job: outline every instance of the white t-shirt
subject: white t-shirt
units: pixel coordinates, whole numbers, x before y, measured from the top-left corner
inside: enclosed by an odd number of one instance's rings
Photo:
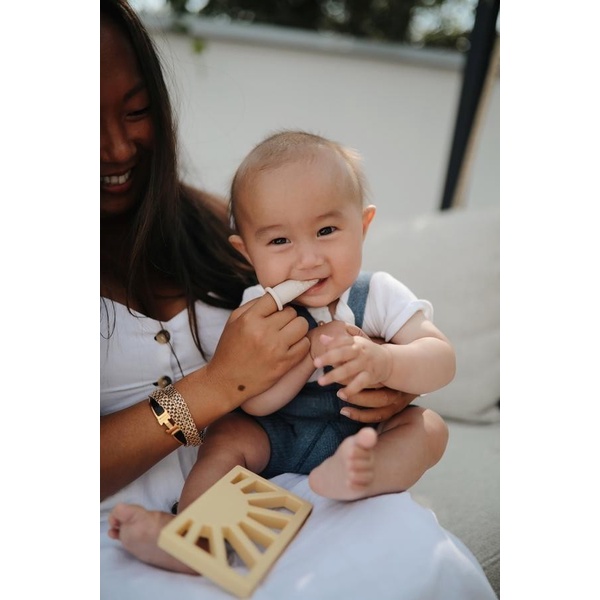
[[[160,322],[136,312],[131,313],[123,304],[101,298],[101,322],[100,415],[104,416],[138,403],[157,388],[152,384],[162,377],[167,376],[176,381],[181,378],[178,360],[185,375],[203,366],[205,361],[194,343],[189,326],[188,311],[184,310],[168,321]],[[140,477],[101,503],[101,519],[105,519],[117,502],[138,503],[151,510],[170,511],[172,506],[178,499],[185,479],[197,456],[197,447],[182,447],[167,456]],[[196,313],[201,333],[202,347],[209,360],[212,357],[225,324],[230,314],[229,310],[212,307],[198,301],[196,305]],[[160,343],[153,338],[162,329],[168,330],[174,353],[168,343]]]

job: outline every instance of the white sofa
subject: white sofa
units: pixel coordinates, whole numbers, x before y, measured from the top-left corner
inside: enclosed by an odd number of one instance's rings
[[[454,209],[411,218],[403,222],[385,221],[374,223],[365,243],[364,269],[388,271],[405,283],[419,296],[430,300],[434,307],[434,322],[449,336],[457,352],[457,374],[450,386],[419,399],[416,403],[434,409],[445,418],[450,430],[450,437],[445,456],[410,490],[414,499],[434,511],[441,525],[459,537],[478,559],[499,598],[500,592],[499,469],[500,419],[500,346],[499,285],[500,275],[499,208]]]

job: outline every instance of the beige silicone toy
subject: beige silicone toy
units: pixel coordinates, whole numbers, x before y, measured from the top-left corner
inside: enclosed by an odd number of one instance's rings
[[[279,311],[283,310],[283,306],[287,303],[296,298],[313,286],[320,280],[317,279],[307,281],[287,280],[277,285],[273,288],[269,287],[265,288],[265,292],[269,293],[272,296],[276,303]]]
[[[241,598],[249,596],[296,534],[312,510],[312,505],[288,491],[238,465],[191,504],[162,529],[158,541],[159,547],[229,592]],[[230,545],[245,565],[245,573],[240,569],[229,565],[227,556],[226,543]],[[198,542],[204,542],[205,549],[199,546]]]

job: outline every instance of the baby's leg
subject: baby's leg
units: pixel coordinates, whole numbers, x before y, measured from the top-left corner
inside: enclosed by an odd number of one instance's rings
[[[182,491],[177,511],[180,512],[195,500],[235,466],[240,465],[255,473],[259,473],[264,470],[270,459],[270,444],[266,432],[256,421],[247,415],[238,412],[229,414],[210,426],[205,442],[199,450],[197,460],[187,478]]]
[[[386,493],[404,491],[413,485],[425,472],[439,461],[445,450],[448,437],[448,429],[441,417],[431,410],[410,406],[380,426],[379,437],[372,428],[363,428],[356,434],[345,439],[335,453],[310,473],[309,482],[312,490],[323,496],[338,500],[354,500]]]
[[[270,445],[266,434],[260,425],[247,416],[236,413],[232,413],[210,426],[204,445],[199,449],[198,458],[185,483],[179,503],[178,513],[195,500],[235,466],[240,465],[254,472],[260,472],[266,467],[270,454]],[[168,513],[149,511],[138,505],[119,504],[115,507],[109,517],[109,536],[114,539],[119,539],[128,551],[142,561],[169,570],[186,573],[196,573],[159,548],[157,542],[160,531],[174,516]]]

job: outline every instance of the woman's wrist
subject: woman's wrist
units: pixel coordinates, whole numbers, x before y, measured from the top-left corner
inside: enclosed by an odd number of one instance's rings
[[[213,369],[206,365],[173,384],[174,387],[184,399],[194,422],[200,431],[221,417],[237,408],[247,397],[235,403],[235,397],[229,392],[223,378]]]
[[[159,388],[153,391],[149,396],[149,402],[150,408],[159,425],[165,427],[165,432],[173,437],[181,444],[187,446],[200,446],[204,440],[205,430],[197,427],[189,410],[187,403],[183,397],[171,383],[163,388]]]

